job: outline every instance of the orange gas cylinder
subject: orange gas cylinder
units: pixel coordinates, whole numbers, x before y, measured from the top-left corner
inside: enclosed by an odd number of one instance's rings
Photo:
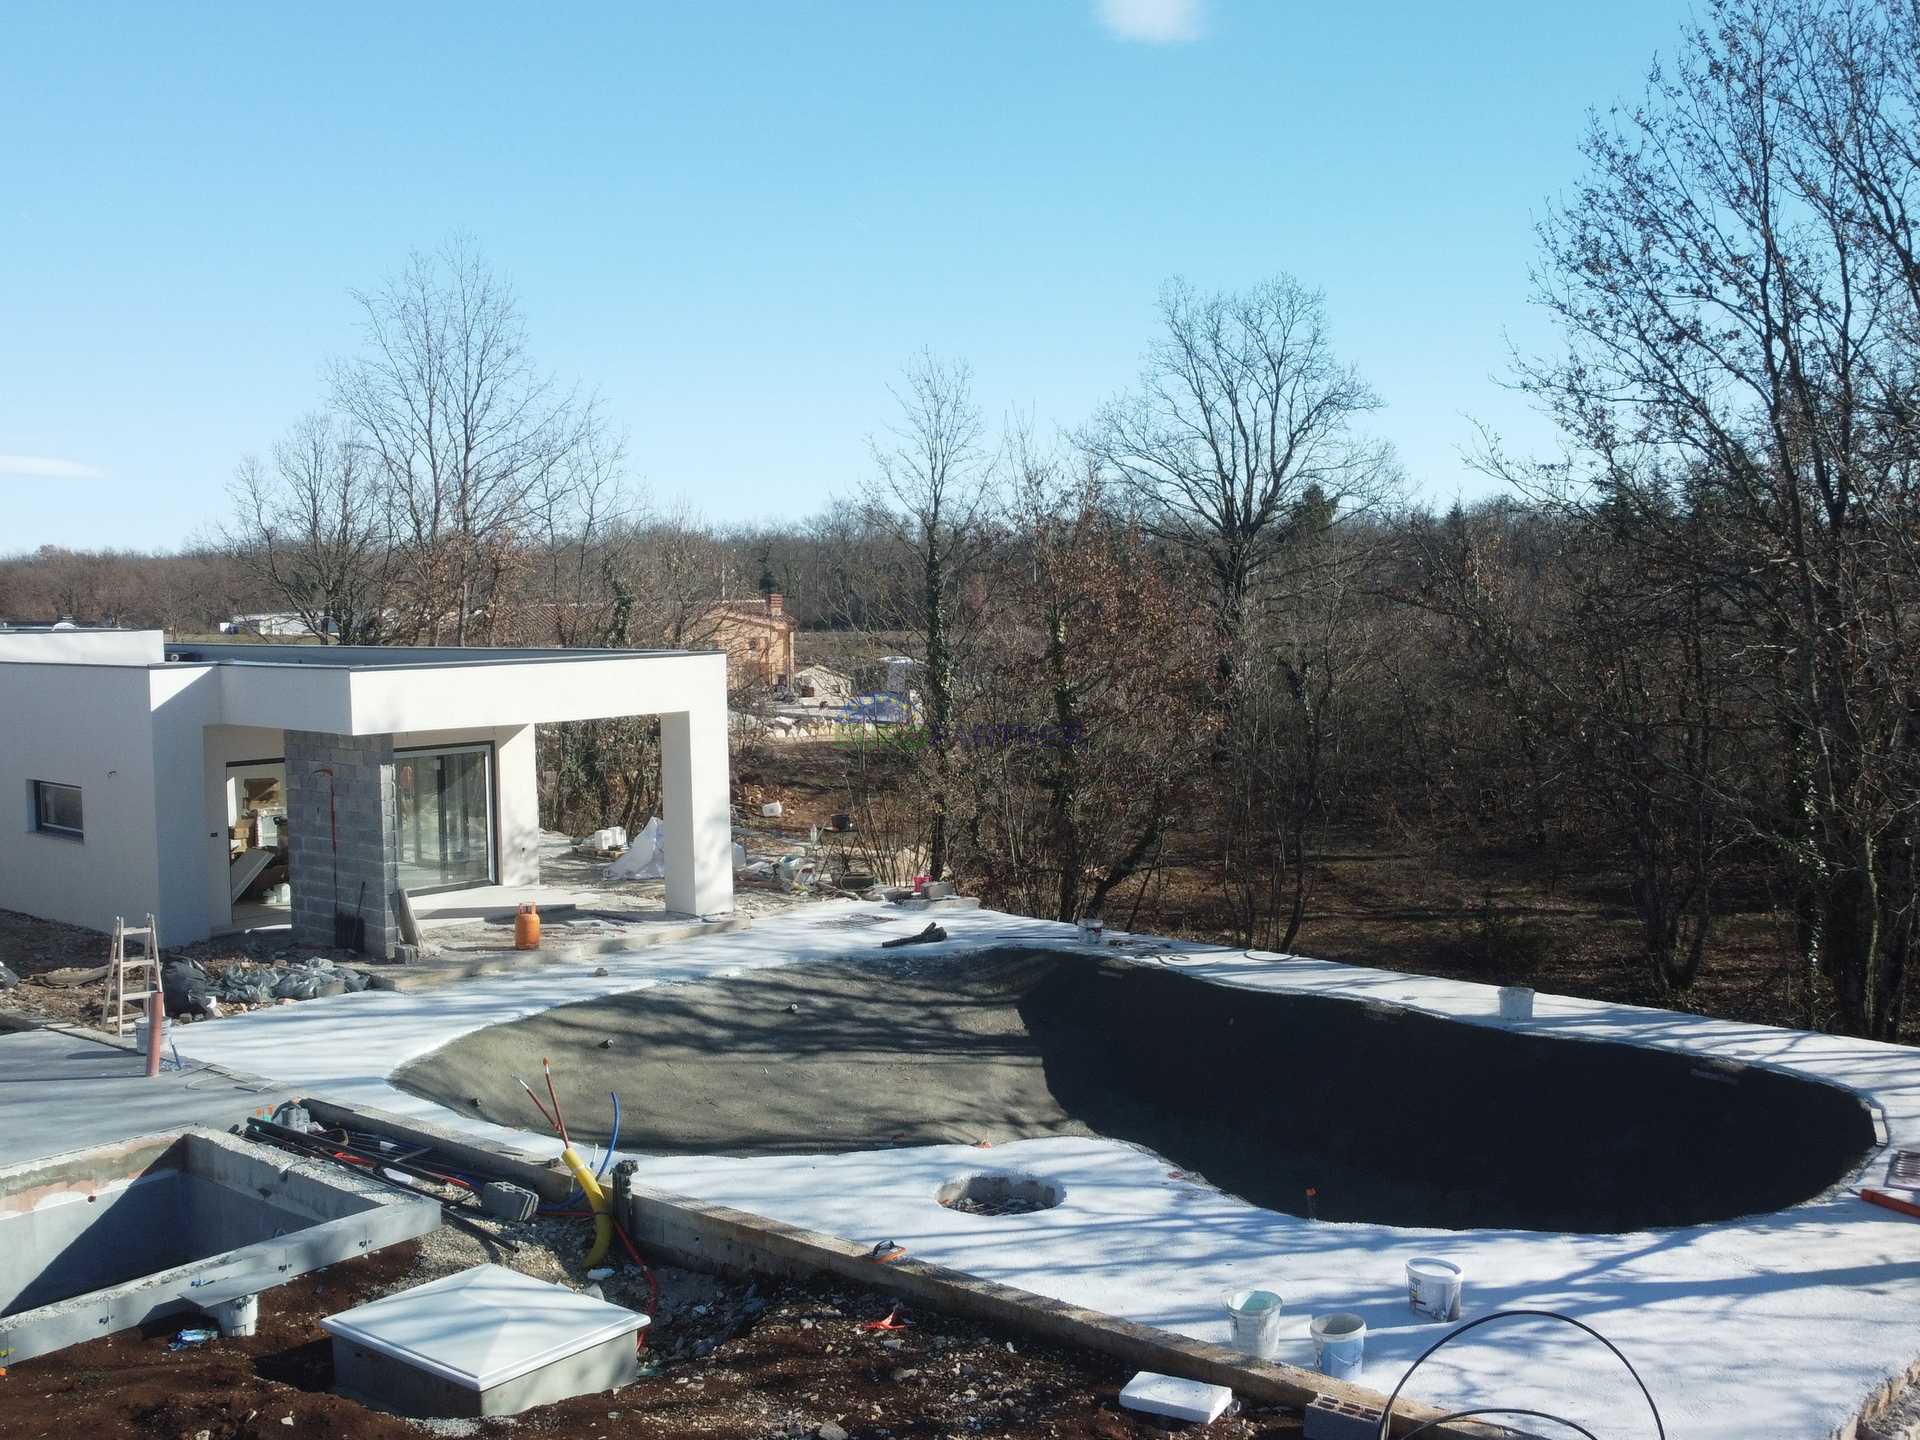
[[[514,929],[516,949],[527,950],[540,948],[540,922],[536,906],[530,902],[521,905],[516,916]]]

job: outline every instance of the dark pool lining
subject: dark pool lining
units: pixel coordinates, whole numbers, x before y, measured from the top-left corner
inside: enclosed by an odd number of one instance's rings
[[[1757,1067],[1716,1068],[1695,1055],[1612,1042],[1540,1036],[1342,999],[1217,985],[1155,967],[1129,966],[1110,979],[1089,963],[1060,966],[1020,1003],[1022,1016],[1042,1044],[1050,1088],[1065,1109],[1102,1133],[1142,1143],[1262,1207],[1303,1215],[1310,1186],[1320,1219],[1448,1228],[1508,1228],[1603,1233],[1705,1223],[1784,1208],[1815,1197],[1853,1171],[1875,1143],[1871,1114],[1858,1097],[1833,1085]]]

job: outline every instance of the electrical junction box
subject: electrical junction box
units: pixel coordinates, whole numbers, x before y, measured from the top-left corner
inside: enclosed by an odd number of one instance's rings
[[[394,1413],[421,1418],[504,1416],[574,1396],[628,1385],[638,1379],[638,1342],[649,1316],[487,1263],[321,1320],[321,1327],[332,1335],[337,1389],[352,1399]]]

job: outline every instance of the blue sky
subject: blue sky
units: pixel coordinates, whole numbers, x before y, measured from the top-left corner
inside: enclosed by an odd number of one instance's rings
[[[1388,402],[1373,427],[1397,444],[1412,481],[1435,504],[1486,489],[1461,461],[1480,421],[1535,449],[1552,435],[1502,383],[1508,347],[1550,348],[1553,336],[1528,298],[1534,222],[1581,174],[1576,147],[1589,109],[1637,96],[1654,55],[1671,55],[1689,8],[1676,0],[1309,4],[1275,0],[1037,0],[815,4],[97,5],[11,1],[0,13],[0,553],[42,545],[173,547],[219,517],[230,471],[321,400],[320,364],[357,342],[351,288],[371,288],[416,250],[468,233],[517,288],[542,363],[601,392],[654,499],[723,523],[803,516],[866,473],[867,437],[890,419],[889,381],[920,347],[970,361],[988,415],[1030,408],[1041,426],[1070,428],[1135,375],[1166,277],[1231,289],[1284,270],[1325,292],[1337,342]]]

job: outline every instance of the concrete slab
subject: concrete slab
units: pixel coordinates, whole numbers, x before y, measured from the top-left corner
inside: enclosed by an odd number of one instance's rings
[[[657,946],[736,932],[751,927],[751,917],[739,916],[701,921],[654,911],[613,916],[603,926],[576,930],[565,924],[544,929],[539,949],[521,951],[499,944],[495,934],[474,930],[471,920],[461,920],[459,928],[433,932],[437,953],[406,964],[363,963],[377,989],[419,992],[478,977],[524,973]],[[571,920],[576,912],[570,906],[556,913]]]
[[[211,1069],[204,1063],[188,1060],[184,1072],[166,1067],[158,1077],[145,1076],[144,1057],[136,1051],[50,1028],[0,1034],[0,1164],[15,1164],[187,1125],[225,1130],[255,1112],[267,1113],[292,1096],[284,1087]],[[193,1027],[179,1027],[176,1036]]]
[[[1441,1231],[1307,1221],[1254,1207],[1173,1168],[1153,1153],[1103,1138],[1035,1139],[986,1150],[952,1146],[761,1158],[639,1157],[638,1181],[861,1243],[890,1238],[918,1258],[1083,1307],[1217,1343],[1228,1335],[1222,1294],[1254,1284],[1281,1292],[1292,1324],[1283,1358],[1305,1359],[1311,1314],[1353,1310],[1369,1320],[1366,1385],[1386,1389],[1443,1330],[1406,1311],[1405,1260],[1436,1253],[1466,1268],[1467,1319],[1501,1306],[1571,1313],[1615,1341],[1647,1378],[1676,1440],[1837,1435],[1916,1363],[1920,1281],[1914,1221],[1860,1201],[1855,1188],[1879,1181],[1890,1147],[1920,1149],[1920,1052],[1904,1047],[1541,994],[1529,1021],[1502,1021],[1492,986],[1112,934],[1106,952],[1179,968],[1212,984],[1337,997],[1561,1041],[1608,1040],[1807,1076],[1855,1091],[1872,1109],[1878,1149],[1842,1186],[1792,1209],[1715,1224],[1607,1235],[1497,1230]],[[273,1009],[183,1032],[183,1051],[345,1100],[429,1119],[548,1155],[558,1140],[484,1123],[396,1090],[385,1076],[466,1032],[568,1002],[805,960],[878,955],[877,942],[921,930],[927,917],[851,902],[761,917],[752,931],[607,958],[605,978],[562,967],[475,981],[448,992],[357,996],[349,1027],[332,999]],[[1569,1327],[1526,1322],[1487,1328],[1507,1333],[1449,1347],[1412,1377],[1410,1394],[1450,1408],[1501,1403],[1564,1413],[1608,1434],[1650,1433],[1644,1402],[1613,1356]],[[1025,1216],[973,1217],[938,1205],[936,1191],[957,1176],[990,1169],[1018,1171],[1065,1187],[1066,1203]],[[978,911],[942,915],[954,949],[1075,942],[1071,927]],[[876,915],[887,923],[848,927],[853,915]]]

